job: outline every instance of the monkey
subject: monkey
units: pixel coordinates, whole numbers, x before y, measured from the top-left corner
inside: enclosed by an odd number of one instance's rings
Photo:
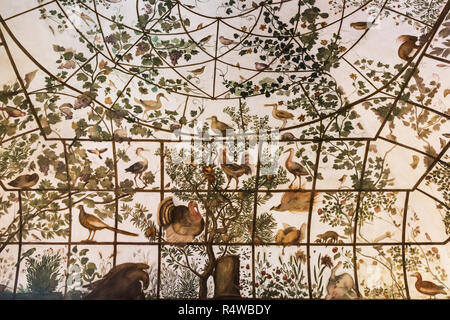
[[[346,237],[341,236],[337,233],[333,231],[328,231],[322,234],[319,234],[318,233],[316,242],[323,242],[321,241],[328,243],[338,243],[338,238],[343,238],[345,239]]]

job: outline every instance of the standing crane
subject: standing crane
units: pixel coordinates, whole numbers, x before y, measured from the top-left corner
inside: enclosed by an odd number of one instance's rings
[[[148,159],[143,156],[142,157],[142,152],[146,151],[148,152],[151,150],[140,147],[136,149],[136,155],[142,159],[142,161],[135,162],[134,164],[124,170],[128,172],[135,174],[134,180],[136,185],[137,185],[137,180],[136,182],[137,177],[146,185],[145,181],[142,180],[142,176],[144,172],[148,169]]]
[[[301,188],[301,176],[305,176],[309,175],[309,172],[301,165],[293,160],[294,152],[294,148],[290,148],[285,151],[285,153],[289,151],[289,155],[285,163],[286,168],[290,173],[294,175],[294,180],[291,182],[290,187],[294,183],[297,177],[299,178],[299,188]]]

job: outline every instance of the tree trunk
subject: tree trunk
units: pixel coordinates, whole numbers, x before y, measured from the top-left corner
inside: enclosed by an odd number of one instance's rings
[[[217,259],[216,264],[213,275],[214,279],[215,288],[214,297],[216,299],[241,298],[239,286],[239,281],[240,261],[238,255],[228,255]]]
[[[202,299],[206,299],[207,297],[208,290],[207,287],[207,282],[209,277],[203,277],[199,279],[199,298]]]

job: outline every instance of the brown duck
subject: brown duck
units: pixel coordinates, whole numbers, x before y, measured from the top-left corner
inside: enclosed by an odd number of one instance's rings
[[[413,276],[417,278],[417,280],[415,284],[415,289],[416,287],[417,291],[423,294],[430,296],[430,298],[438,294],[446,294],[446,292],[444,286],[436,285],[435,283],[428,281],[423,281],[422,278],[421,274],[418,272],[414,273]]]
[[[89,235],[86,241],[94,241],[93,239],[97,230],[107,229],[118,233],[130,236],[138,236],[138,234],[133,233],[115,228],[110,226],[106,224],[101,220],[97,217],[91,214],[86,213],[83,206],[80,205],[76,207],[80,210],[79,217],[79,221],[82,226],[89,230]],[[93,231],[92,237],[90,236]]]
[[[38,174],[34,173],[29,175],[28,174],[19,176],[13,180],[8,183],[8,185],[13,186],[11,187],[25,189],[33,187],[39,180],[39,178]]]

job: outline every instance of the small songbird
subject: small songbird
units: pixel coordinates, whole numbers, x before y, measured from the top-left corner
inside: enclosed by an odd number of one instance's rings
[[[10,117],[21,117],[26,115],[26,113],[16,108],[7,106],[5,107],[0,108],[1,111],[5,111]]]
[[[219,40],[221,43],[222,44],[226,46],[231,45],[237,44],[240,42],[237,42],[231,39],[226,38],[222,36],[221,37],[220,35]]]
[[[199,211],[197,203],[194,201],[190,201],[187,207],[183,205],[174,206],[173,197],[167,197],[160,202],[157,211],[157,221],[158,225],[164,228],[166,235],[166,240],[169,242],[192,242],[196,236],[198,236],[204,230],[205,222]]]
[[[74,10],[72,10],[73,13],[77,15],[89,26],[89,22],[95,23],[95,21],[90,17],[86,14],[82,12],[80,13]]]
[[[255,69],[259,71],[268,70],[273,70],[268,66],[270,65],[264,64],[266,63],[255,62]]]
[[[354,23],[350,23],[350,26],[355,29],[358,30],[364,30],[368,28],[371,24],[370,24],[367,22],[352,22]]]
[[[133,236],[137,237],[139,235],[137,234],[115,228],[108,225],[94,215],[86,213],[85,209],[84,209],[83,205],[78,205],[77,207],[79,210],[79,222],[84,228],[88,229],[89,233],[88,237],[85,241],[94,241],[93,239],[97,230],[101,230],[105,229],[125,235],[129,236]],[[92,232],[92,237],[90,236]]]
[[[200,68],[192,70],[188,70],[188,72],[193,73],[195,75],[199,75],[203,74],[204,70],[205,70],[205,66],[203,66]]]
[[[446,294],[445,287],[440,285],[436,285],[435,283],[428,281],[423,281],[422,278],[421,274],[418,272],[414,273],[413,276],[417,278],[417,280],[415,284],[415,289],[416,287],[417,291],[423,294],[430,296],[430,298],[438,294]]]
[[[212,35],[209,35],[205,37],[200,40],[199,43],[203,44],[209,42],[212,37]]]
[[[97,149],[88,149],[87,151],[90,153],[95,154],[101,159],[103,159],[101,155],[103,153],[107,151],[107,148],[100,149],[96,148]]]
[[[27,189],[32,187],[39,181],[39,177],[37,173],[34,173],[30,175],[26,174],[27,175],[21,175],[16,178],[7,184],[13,187],[23,189]]]

